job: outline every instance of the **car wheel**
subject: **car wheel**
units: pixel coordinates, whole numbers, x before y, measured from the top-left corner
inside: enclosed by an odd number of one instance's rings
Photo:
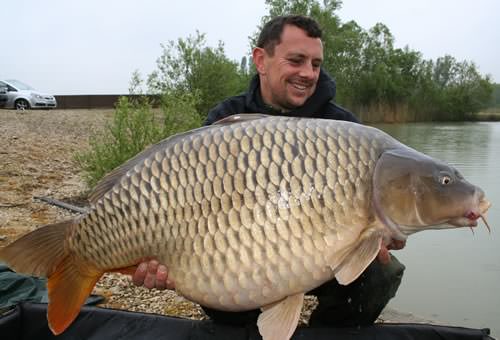
[[[15,101],[15,106],[16,110],[25,110],[30,108],[29,102],[27,100],[23,99],[19,99]]]

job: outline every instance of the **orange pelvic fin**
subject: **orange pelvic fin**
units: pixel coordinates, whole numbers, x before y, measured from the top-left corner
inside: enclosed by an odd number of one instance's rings
[[[97,280],[102,276],[102,272],[89,266],[70,253],[65,245],[69,232],[78,222],[74,220],[69,220],[63,222],[45,226],[27,234],[4,248],[0,250],[0,260],[17,272],[48,278],[48,293],[49,297],[48,314],[49,326],[54,334],[59,334],[67,328],[76,317],[86,299],[90,294]]]

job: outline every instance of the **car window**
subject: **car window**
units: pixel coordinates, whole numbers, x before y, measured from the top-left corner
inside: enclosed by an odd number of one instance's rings
[[[8,82],[19,89],[20,90],[35,90],[30,86],[17,80],[7,80],[7,82]]]
[[[0,81],[0,87],[6,87],[8,92],[17,92],[17,90],[15,88],[8,84],[2,81]]]

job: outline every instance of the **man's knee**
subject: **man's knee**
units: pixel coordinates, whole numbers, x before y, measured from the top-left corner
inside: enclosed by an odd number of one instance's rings
[[[315,311],[311,314],[310,323],[311,326],[317,326],[326,325],[340,327],[365,326],[373,324],[391,298],[394,297],[402,279],[405,267],[392,254],[390,264],[382,264],[376,260],[365,270],[361,276],[352,283],[346,286],[340,285],[335,279],[324,284],[310,293],[318,297],[319,304]]]
[[[242,312],[231,312],[221,311],[202,306],[204,311],[210,319],[216,323],[228,325],[235,326],[255,325],[258,317],[260,313],[260,310],[253,310]]]

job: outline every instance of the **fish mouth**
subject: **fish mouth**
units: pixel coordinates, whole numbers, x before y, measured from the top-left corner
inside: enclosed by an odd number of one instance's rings
[[[491,229],[484,215],[491,206],[491,202],[485,199],[481,199],[479,203],[477,208],[469,210],[462,216],[448,221],[448,224],[458,227],[471,227],[469,228],[477,227],[479,218],[481,218],[489,232],[491,233]]]
[[[487,200],[483,198],[478,203],[476,208],[470,209],[464,212],[462,216],[457,217],[446,220],[436,224],[427,226],[423,229],[433,229],[438,230],[456,228],[466,227],[470,228],[474,232],[474,228],[478,226],[479,219],[481,219],[488,230],[491,234],[491,229],[486,219],[485,214],[492,204]],[[423,230],[421,226],[413,225],[406,225],[402,228],[402,232],[407,236],[419,231]]]

